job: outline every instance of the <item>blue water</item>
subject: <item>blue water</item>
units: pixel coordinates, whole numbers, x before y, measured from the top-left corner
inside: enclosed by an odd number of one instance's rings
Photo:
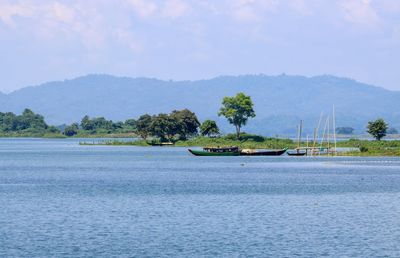
[[[78,146],[79,140],[6,139],[0,139],[0,257],[158,257],[163,256],[186,257],[305,257],[325,256],[330,257],[400,257],[400,158],[367,158],[253,157],[191,157],[185,148]]]

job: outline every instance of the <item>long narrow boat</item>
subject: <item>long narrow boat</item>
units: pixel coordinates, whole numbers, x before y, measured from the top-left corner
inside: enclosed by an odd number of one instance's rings
[[[240,154],[239,148],[237,147],[222,147],[224,148],[218,147],[210,147],[206,148],[203,148],[203,150],[196,150],[188,149],[189,152],[196,156],[239,156]]]
[[[241,151],[240,155],[243,156],[279,156],[285,153],[286,151],[286,149],[283,149],[279,150],[275,150],[257,151],[247,151],[245,150]]]

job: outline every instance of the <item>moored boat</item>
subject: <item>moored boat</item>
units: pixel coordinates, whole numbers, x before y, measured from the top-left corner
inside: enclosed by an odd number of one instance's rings
[[[290,156],[305,156],[307,153],[306,149],[305,151],[294,150],[296,151],[289,151],[286,153]]]
[[[251,150],[245,149],[240,152],[241,157],[242,156],[279,156],[285,153],[286,151],[286,149],[276,150],[267,150],[263,151]]]
[[[189,152],[196,156],[239,156],[240,154],[239,148],[237,147],[206,147],[202,149],[204,150],[196,150],[188,149]]]
[[[152,146],[172,146],[175,144],[171,142],[148,142],[146,143]]]

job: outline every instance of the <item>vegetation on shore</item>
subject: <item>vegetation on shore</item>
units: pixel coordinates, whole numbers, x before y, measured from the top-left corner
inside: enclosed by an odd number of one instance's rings
[[[294,141],[290,139],[270,138],[257,135],[253,135],[244,133],[241,133],[239,141],[236,137],[236,134],[229,134],[225,136],[214,137],[210,137],[200,136],[184,140],[179,140],[175,142],[174,146],[183,147],[192,147],[197,146],[201,147],[208,146],[215,146],[213,147],[222,146],[237,146],[244,149],[246,148],[255,149],[273,149],[294,148],[295,146]],[[116,140],[112,140],[100,141],[96,143],[86,142],[82,142],[81,145],[90,145],[94,144],[97,145],[136,146],[151,146],[151,141],[141,140],[126,141]]]
[[[43,116],[35,113],[29,109],[25,109],[21,115],[17,115],[11,112],[4,113],[0,112],[0,137],[46,137],[50,138],[63,137],[59,128],[46,124]]]
[[[10,112],[6,113],[0,112],[0,137],[38,137],[59,138],[63,137],[98,138],[104,137],[111,138],[124,137],[137,139],[130,141],[112,140],[93,142],[84,142],[80,144],[111,145],[123,145],[146,146],[168,143],[178,146],[237,146],[243,149],[281,149],[285,148],[292,149],[298,147],[291,139],[270,138],[241,132],[241,128],[246,124],[249,118],[255,117],[251,97],[239,92],[235,97],[225,97],[222,102],[222,106],[218,114],[226,117],[229,123],[235,126],[236,134],[221,135],[216,122],[211,120],[205,120],[201,125],[195,113],[187,109],[175,110],[168,114],[162,113],[155,115],[144,114],[137,119],[128,119],[124,122],[114,122],[103,117],[91,118],[85,115],[80,122],[57,127],[46,124],[44,117],[26,108],[20,116]],[[360,140],[351,139],[346,141],[339,141],[336,146],[340,147],[355,148],[360,151],[345,152],[345,155],[380,156],[400,156],[400,141],[380,141],[387,134],[389,127],[382,118],[368,123],[367,132],[376,139],[376,141]],[[352,128],[340,127],[336,131],[345,132],[352,132]],[[323,147],[327,147],[325,142]],[[300,145],[305,146],[304,142]]]

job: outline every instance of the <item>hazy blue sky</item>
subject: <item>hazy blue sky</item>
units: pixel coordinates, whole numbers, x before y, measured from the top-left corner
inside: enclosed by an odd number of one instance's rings
[[[164,79],[199,79],[222,75],[253,74],[263,73],[271,75],[284,73],[306,75],[330,74],[348,77],[387,88],[400,90],[400,0],[164,0],[83,0],[79,1],[25,0],[0,0],[0,91],[7,92],[18,88],[51,80],[58,80],[93,73],[105,73],[118,75],[154,77]]]

